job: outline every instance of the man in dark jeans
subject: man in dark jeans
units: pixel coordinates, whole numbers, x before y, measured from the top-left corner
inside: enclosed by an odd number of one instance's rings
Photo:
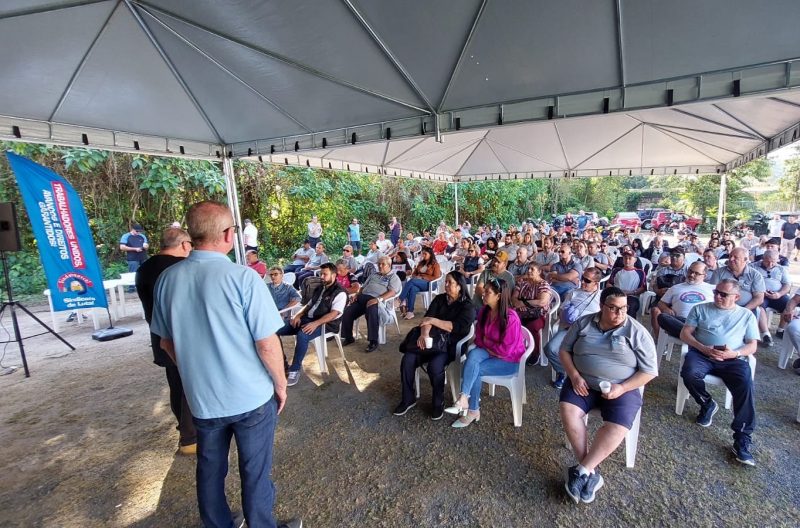
[[[740,294],[739,283],[733,279],[724,279],[718,282],[714,292],[714,302],[695,305],[690,311],[680,336],[682,341],[689,345],[689,350],[684,359],[680,374],[683,381],[690,394],[701,408],[695,423],[708,428],[719,406],[706,390],[704,379],[707,374],[721,378],[732,395],[734,419],[731,425],[734,439],[733,450],[737,461],[746,465],[756,465],[750,450],[755,423],[754,389],[751,369],[746,357],[755,353],[759,336],[756,318],[751,311],[737,304]]]
[[[236,440],[240,472],[242,505],[247,526],[273,528],[277,525],[272,512],[275,498],[275,489],[271,479],[274,437],[278,414],[283,410],[287,399],[286,382],[279,339],[275,332],[284,325],[264,281],[249,269],[230,261],[227,256],[236,241],[235,224],[230,209],[221,203],[208,201],[192,205],[185,216],[194,249],[188,257],[163,272],[156,285],[152,332],[161,337],[160,345],[178,366],[198,435],[196,484],[200,517],[205,527],[231,528],[235,523],[225,495],[225,487],[231,438]],[[302,526],[302,521],[294,520],[289,526]],[[234,526],[244,526],[238,518]]]
[[[141,264],[148,258],[147,251],[149,247],[148,241],[146,237],[142,232],[142,226],[138,224],[133,224],[130,231],[122,235],[119,246],[120,250],[125,252],[129,273],[136,272]],[[131,293],[135,291],[134,286],[130,286],[127,291]]]
[[[159,253],[146,261],[137,270],[136,285],[148,325],[152,320],[155,284],[161,273],[171,266],[185,259],[191,251],[192,245],[188,232],[178,228],[168,228],[162,235]],[[160,346],[160,337],[151,331],[150,335],[155,364],[164,368],[170,392],[170,407],[178,422],[179,440],[179,453],[189,455],[196,454],[196,433],[191,413],[183,391],[183,387],[177,365],[173,361]]]
[[[287,323],[276,333],[280,336],[296,335],[295,349],[292,363],[288,370],[288,386],[296,386],[302,371],[302,363],[307,351],[310,342],[318,337],[329,328],[333,333],[339,330],[339,318],[343,312],[347,302],[347,292],[336,280],[337,274],[335,265],[329,263],[321,264],[320,271],[321,284],[312,295],[308,303]]]

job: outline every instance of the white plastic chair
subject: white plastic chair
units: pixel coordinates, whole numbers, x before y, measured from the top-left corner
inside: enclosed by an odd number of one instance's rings
[[[135,282],[136,272],[131,272],[129,273],[121,273],[119,281],[117,285],[118,307],[120,317],[126,317],[125,298],[126,288],[128,287],[135,286]],[[139,303],[142,319],[145,319],[144,307]]]
[[[666,357],[666,361],[670,361],[674,345],[679,345],[681,348],[681,352],[682,356],[688,352],[688,345],[677,339],[671,336],[662,328],[660,331],[656,346],[659,361],[659,363],[662,357]]]
[[[525,380],[525,371],[526,361],[533,351],[535,344],[533,337],[527,328],[522,327],[523,342],[524,342],[526,349],[519,361],[517,372],[513,374],[504,376],[485,376],[480,379],[482,383],[490,385],[490,395],[494,397],[495,391],[495,387],[498,385],[508,388],[510,393],[514,423],[515,427],[521,427],[522,423],[522,405],[527,403]]]
[[[282,282],[291,286],[293,286],[296,279],[296,274],[293,272],[286,272],[283,276]]]
[[[633,468],[635,464],[635,461],[638,448],[638,438],[640,429],[641,411],[641,407],[640,407],[635,417],[630,430],[627,432],[625,437],[626,463],[626,468]],[[597,416],[601,416],[600,409],[594,409],[584,416],[584,423],[588,425],[588,421],[589,415]],[[644,387],[640,387],[639,390],[643,397]]]
[[[610,274],[602,277],[598,282],[599,286],[597,287],[602,290],[607,284],[610,277]]]
[[[682,415],[686,401],[690,395],[688,390],[685,385],[681,376],[679,374],[675,411],[677,415]],[[708,375],[704,379],[705,385],[714,385],[724,387],[726,392],[725,401],[725,408],[730,409],[732,405],[732,396],[726,385],[724,384],[723,380],[716,376]],[[754,380],[756,361],[755,355],[750,354],[747,358],[751,371],[751,376]],[[686,352],[682,352],[679,372],[681,372]]]
[[[80,327],[83,318],[86,317],[91,316],[93,324],[95,330],[99,330],[100,326],[97,311],[99,309],[91,308],[86,309],[73,310],[77,314],[76,323]],[[50,312],[52,329],[56,332],[60,332],[60,325],[56,316],[57,313],[70,313],[70,310],[58,312],[54,311],[50,290],[48,289],[42,293],[47,297]]]
[[[347,361],[343,350],[341,338],[341,325],[337,332],[328,331],[326,326],[326,330],[312,341],[317,357],[321,374],[329,374],[326,358],[328,357],[327,339],[332,336],[337,344],[343,361]],[[334,320],[338,320],[342,317],[341,316]]]
[[[445,255],[436,255],[436,259],[440,266],[440,267],[451,262],[449,260]]]
[[[551,297],[551,307],[545,322],[544,326],[540,331],[540,342],[539,365],[545,367],[549,364],[546,354],[544,352],[544,348],[554,333],[558,330],[559,311],[561,303],[559,295],[550,287]]]
[[[394,301],[399,297],[400,293],[398,293],[393,296],[385,300],[379,300],[379,303],[383,304],[388,307],[394,323],[398,332],[398,335],[402,335],[400,329],[396,311],[394,309]],[[386,344],[386,326],[379,322],[378,339],[379,344]],[[360,322],[363,317],[358,317],[354,323],[354,335],[359,337],[359,326]]]
[[[795,354],[796,350],[791,340],[788,335],[784,334],[783,343],[779,357],[778,366],[781,369],[785,369],[792,358]]]
[[[445,370],[445,382],[450,385],[452,400],[454,403],[458,398],[458,392],[460,387],[462,352],[463,346],[469,342],[474,337],[475,329],[475,324],[473,323],[468,334],[456,344],[456,356],[452,362],[448,364]],[[415,374],[416,396],[418,400],[420,396],[420,377],[423,367],[417,367]]]
[[[429,290],[426,292],[421,292],[420,294],[423,298],[424,305],[426,309],[428,308],[433,299],[441,290],[441,285],[444,280],[445,273],[443,270],[435,280],[429,282]]]

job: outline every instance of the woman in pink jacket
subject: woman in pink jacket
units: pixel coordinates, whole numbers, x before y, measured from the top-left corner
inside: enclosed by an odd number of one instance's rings
[[[462,415],[452,426],[461,429],[480,419],[479,402],[482,376],[507,375],[513,374],[518,368],[519,362],[525,351],[521,329],[521,323],[518,315],[510,306],[510,288],[503,279],[492,278],[487,281],[483,296],[484,305],[478,314],[475,333],[475,348],[470,351],[464,366],[461,387],[461,394],[454,406],[447,408],[444,412]]]

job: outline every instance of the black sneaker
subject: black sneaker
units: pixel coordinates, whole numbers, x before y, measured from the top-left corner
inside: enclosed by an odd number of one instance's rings
[[[777,330],[776,333],[776,337],[779,339],[783,339],[784,337],[784,331],[782,330]]]
[[[587,479],[583,489],[581,490],[580,495],[581,501],[585,503],[590,503],[594,501],[596,492],[604,486],[604,480],[600,473],[599,468],[595,468],[594,473],[590,474]]]
[[[370,353],[378,349],[378,345],[379,346],[377,341],[370,341],[368,345],[365,350],[366,353]]]
[[[797,359],[792,362],[792,368],[798,370],[796,369],[800,369],[800,358]]]
[[[342,346],[348,346],[354,343],[355,341],[355,339],[351,337],[352,338],[343,338],[342,341]]]
[[[394,416],[401,416],[407,413],[411,409],[416,406],[417,402],[415,401],[409,404],[401,403],[397,406],[393,412]]]
[[[77,312],[71,312],[69,316],[67,317],[66,322],[70,323],[71,322],[75,322],[77,319]]]
[[[735,440],[732,449],[737,461],[745,465],[754,466],[755,462],[754,458],[750,452],[751,442],[749,438],[744,437]]]
[[[581,494],[589,475],[581,475],[578,470],[577,465],[568,468],[566,478],[565,488],[569,496],[575,503],[579,503],[581,499]]]
[[[566,379],[566,375],[558,373],[555,380],[552,382],[552,386],[557,389],[562,389]]]
[[[444,415],[443,407],[441,408],[436,408],[432,411],[431,420],[434,421],[438,421],[442,419]]]
[[[696,423],[701,426],[705,427],[709,427],[712,423],[714,414],[718,411],[718,404],[712,399],[709,403],[701,407],[700,411],[696,419]]]
[[[773,340],[770,334],[764,334],[762,337],[762,341],[763,345],[769,347],[773,346]]]

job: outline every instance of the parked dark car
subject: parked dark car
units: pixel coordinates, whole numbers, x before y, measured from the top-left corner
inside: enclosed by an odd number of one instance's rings
[[[752,214],[747,220],[739,220],[733,223],[732,227],[732,231],[735,237],[744,237],[748,229],[752,229],[756,236],[766,235],[769,231],[768,224],[771,218],[770,216],[763,213],[758,212]]]
[[[646,208],[644,209],[640,209],[636,211],[640,219],[643,223],[647,220],[652,219],[657,213],[661,211],[667,210],[663,208]]]

